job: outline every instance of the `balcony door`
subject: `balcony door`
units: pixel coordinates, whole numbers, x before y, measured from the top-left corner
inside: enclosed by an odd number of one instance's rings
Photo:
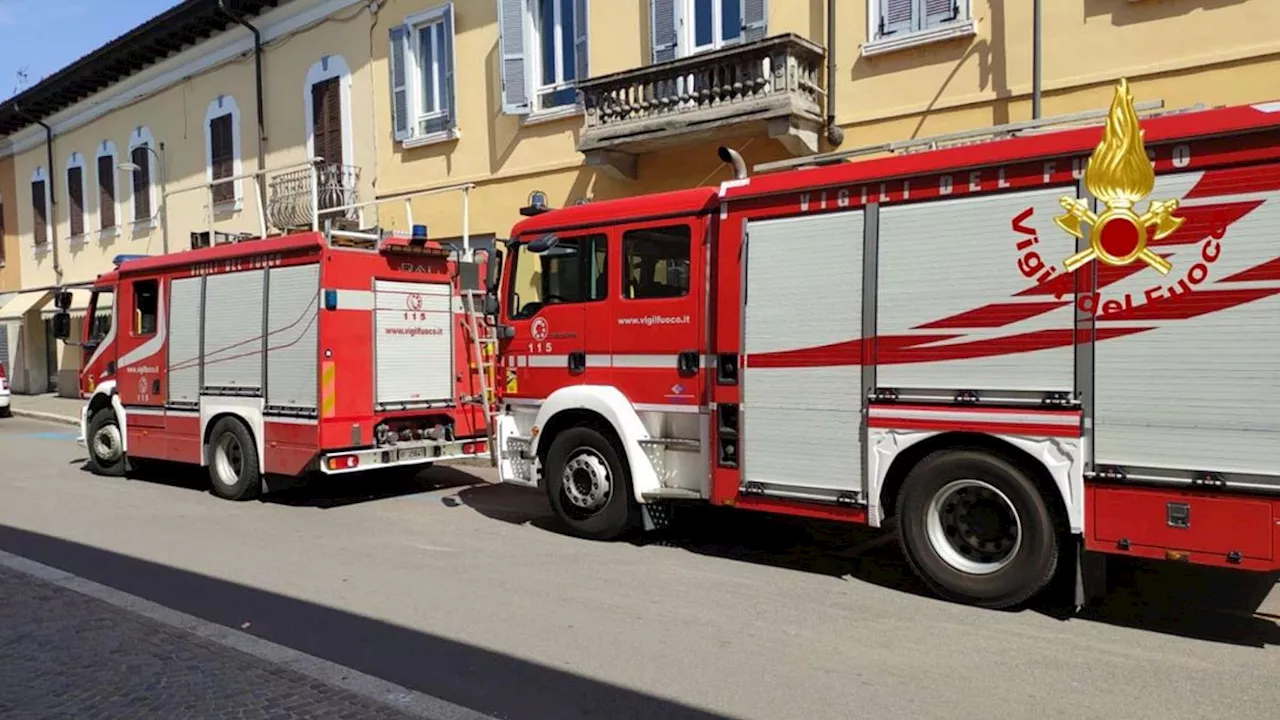
[[[319,172],[319,187],[318,198],[321,211],[347,204],[344,167],[346,162],[343,152],[343,117],[339,76],[314,83],[311,87],[312,116],[313,120],[314,155],[324,159]]]

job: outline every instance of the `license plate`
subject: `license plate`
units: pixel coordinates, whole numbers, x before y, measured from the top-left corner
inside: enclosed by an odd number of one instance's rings
[[[401,461],[424,459],[427,457],[427,453],[426,448],[409,448],[401,449],[398,456]]]

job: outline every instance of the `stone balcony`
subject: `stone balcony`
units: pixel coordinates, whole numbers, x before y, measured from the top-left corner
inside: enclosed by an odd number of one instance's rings
[[[594,78],[578,83],[585,111],[585,125],[577,147],[589,164],[609,169],[622,178],[636,179],[636,155],[668,147],[698,143],[722,136],[764,134],[779,140],[794,156],[817,153],[819,133],[824,121],[819,80],[824,58],[823,47],[795,34],[785,34],[674,60]]]
[[[322,162],[315,167],[316,192],[312,193],[313,176],[310,168],[292,170],[269,177],[267,184],[267,220],[272,227],[282,232],[310,229],[314,212],[313,205],[318,204],[321,229],[327,219],[342,220],[355,220],[359,211],[352,209],[331,212],[328,208],[341,208],[360,202],[358,191],[360,168],[356,166]]]

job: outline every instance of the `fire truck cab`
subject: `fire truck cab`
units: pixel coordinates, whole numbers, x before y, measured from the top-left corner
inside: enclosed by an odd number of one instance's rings
[[[1075,561],[1086,579],[1108,553],[1260,571],[1280,570],[1280,388],[1264,360],[1280,354],[1280,249],[1280,103],[1158,114],[1143,120],[1123,82],[1110,110],[1006,128],[885,148],[891,156],[851,162],[853,152],[806,158],[750,176],[740,155],[721,149],[736,176],[722,185],[551,210],[518,223],[504,254],[499,316],[500,374],[495,446],[502,481],[544,490],[557,516],[572,533],[597,540],[617,537],[636,526],[659,527],[678,502],[701,502],[882,527],[894,519],[906,558],[924,581],[942,597],[988,607],[1020,605]]]

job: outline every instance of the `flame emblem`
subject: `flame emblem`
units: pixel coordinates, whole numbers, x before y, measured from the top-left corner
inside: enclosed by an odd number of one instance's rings
[[[1116,89],[1100,143],[1094,150],[1086,167],[1084,181],[1087,190],[1105,205],[1105,210],[1096,215],[1086,202],[1071,196],[1063,196],[1060,201],[1067,213],[1054,219],[1055,224],[1078,239],[1083,238],[1082,223],[1090,226],[1089,247],[1067,258],[1064,264],[1067,271],[1072,272],[1096,258],[1112,266],[1128,265],[1138,258],[1162,274],[1168,274],[1173,265],[1147,247],[1148,237],[1162,239],[1178,229],[1186,218],[1173,216],[1179,205],[1177,200],[1151,201],[1146,212],[1140,215],[1134,211],[1135,204],[1150,194],[1154,188],[1155,174],[1146,152],[1141,128],[1127,81],[1122,79]]]

